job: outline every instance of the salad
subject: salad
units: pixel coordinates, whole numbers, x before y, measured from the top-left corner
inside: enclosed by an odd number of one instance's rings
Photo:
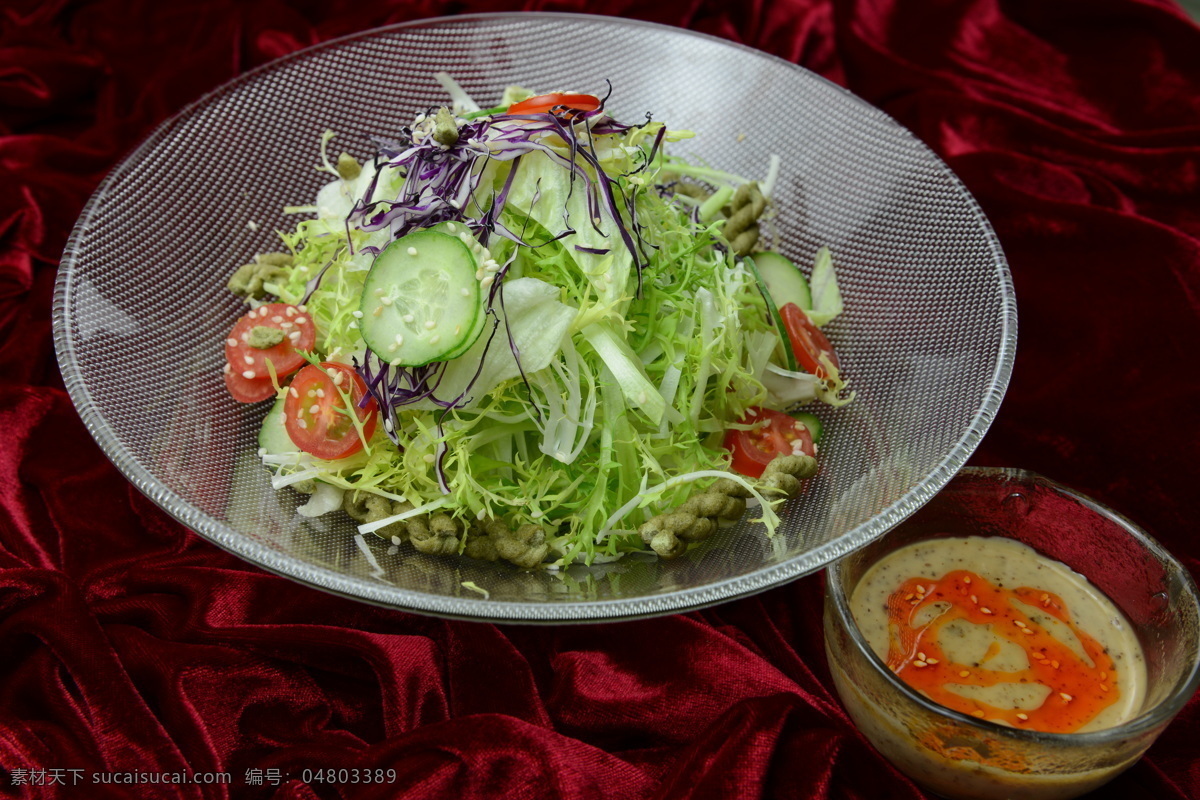
[[[277,490],[287,486],[310,495],[299,514],[349,513],[367,533],[429,553],[508,561],[522,568],[553,568],[614,559],[638,550],[673,559],[753,507],[770,534],[780,522],[775,508],[816,472],[822,423],[810,413],[786,413],[815,400],[836,406],[850,401],[834,349],[820,329],[843,309],[829,251],[821,248],[808,278],[782,255],[768,251],[778,158],[761,183],[671,156],[668,145],[693,136],[650,119],[631,125],[606,112],[606,96],[561,92],[540,95],[512,86],[495,107],[481,110],[448,75],[439,75],[453,102],[419,115],[393,139],[377,139],[375,159],[362,164],[346,153],[329,158],[330,132],[320,140],[321,169],[333,176],[311,205],[288,209],[307,217],[282,238],[281,252],[260,254],[235,272],[228,285],[251,306],[226,336],[224,378],[231,395],[241,403],[274,402],[262,425],[258,452]]]

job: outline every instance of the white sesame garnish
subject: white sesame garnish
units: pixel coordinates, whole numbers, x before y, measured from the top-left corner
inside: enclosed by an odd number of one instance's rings
[[[232,371],[231,367],[229,363],[225,363],[224,366],[223,370],[225,374],[230,374]]]
[[[302,317],[297,317],[295,321],[297,325],[298,324],[303,324],[307,321],[306,317],[300,316]]]
[[[1027,721],[1029,718],[1027,714],[1023,713],[1019,713],[1016,716],[1019,720],[1023,721]]]
[[[433,330],[436,326],[436,322],[432,320],[426,320],[424,324],[425,329]]]
[[[494,276],[486,276],[481,282],[481,287],[486,288],[490,287],[494,282]]]
[[[399,546],[402,542],[399,536],[392,535],[390,540],[393,545]]]
[[[276,315],[271,318],[271,322],[277,323],[281,323],[284,321],[284,317],[281,315]]]
[[[296,422],[297,426],[305,430],[308,426],[307,422],[302,418],[297,418]]]
[[[356,319],[360,319],[364,316],[362,311],[360,310],[356,310],[352,312],[352,314]]]
[[[285,315],[289,317],[295,316],[298,312],[294,307],[288,306],[285,310]]]
[[[302,305],[297,306],[298,311],[302,313],[306,313],[306,306],[302,304]]]
[[[315,396],[319,398],[325,398],[325,392],[323,388],[319,388],[315,390]]]
[[[411,314],[406,314],[402,316],[402,320],[406,323],[410,324],[414,321],[415,317]]]
[[[237,343],[237,340],[233,338],[226,339],[226,344],[230,347],[236,347]]]
[[[242,376],[247,379],[253,379],[256,377],[256,373],[252,370],[247,370],[242,372]]]
[[[320,404],[313,404],[308,409],[310,414],[317,414],[320,410]]]
[[[291,322],[283,322],[278,326],[283,330],[288,330],[294,327],[294,324]]]
[[[461,209],[461,203],[454,199],[452,199],[447,202],[450,206],[456,209]]]
[[[340,386],[344,378],[344,374],[340,370],[333,373],[333,384]]]
[[[354,321],[352,321],[346,326],[350,329],[358,329],[358,323]]]
[[[292,397],[298,398],[299,394],[298,390],[293,386],[289,387],[289,392]]]
[[[426,454],[422,457],[425,463],[432,463],[436,460],[433,454]]]
[[[383,305],[388,306],[392,305],[393,301],[391,297],[387,296],[383,296],[380,300]]]
[[[1066,702],[1071,702],[1073,699],[1072,695],[1064,692],[1060,692],[1060,697]]]
[[[389,353],[394,353],[398,350],[398,346],[394,343],[389,345],[387,349]]]
[[[440,335],[435,334],[429,338],[429,343],[435,345],[440,341]]]
[[[460,291],[461,296],[465,297],[469,297],[471,293],[469,289],[464,286]],[[231,340],[232,344],[236,344],[236,343]]]
[[[459,234],[459,238],[462,243],[467,245],[471,244],[473,240],[471,236],[465,231]]]
[[[446,227],[448,232],[453,233],[457,230],[455,223],[449,222]]]
[[[407,254],[414,257],[418,255],[418,250],[414,247],[411,246],[407,248]]]
[[[404,336],[398,333],[395,337],[395,344],[398,346],[402,346],[404,343]]]
[[[378,306],[372,311],[372,316],[376,317],[380,316],[383,310],[383,306]]]
[[[294,331],[288,334],[289,340],[293,342],[299,341],[301,337],[301,333],[298,331]]]
[[[243,357],[244,362],[249,365],[253,365],[255,361],[252,356],[247,355]]]

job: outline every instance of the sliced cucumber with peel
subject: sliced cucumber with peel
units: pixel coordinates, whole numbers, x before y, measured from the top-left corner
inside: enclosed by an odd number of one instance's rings
[[[298,452],[300,448],[291,440],[284,423],[284,410],[285,398],[280,397],[275,403],[264,419],[258,437],[259,448],[269,455],[275,455]]]
[[[819,419],[813,414],[806,412],[795,412],[791,414],[794,419],[805,426],[808,430],[814,443],[820,443],[823,433],[823,425]]]
[[[477,279],[480,275],[486,258],[490,258],[490,253],[479,245],[478,241],[471,236],[466,225],[454,222],[443,222],[432,226],[429,230],[440,232],[455,237],[471,250],[475,263]],[[483,311],[477,316],[474,328],[463,341],[461,346],[445,354],[441,360],[449,360],[461,355],[471,348],[482,332],[487,318],[486,309],[486,298],[489,291],[481,286],[481,300],[484,305]],[[474,249],[478,246],[479,250]]]
[[[484,314],[481,284],[476,275],[478,267],[470,248],[454,235],[434,230],[422,230],[407,235],[389,245],[377,256],[365,281],[362,296],[360,329],[367,346],[380,358],[394,365],[413,367],[447,359],[465,351],[478,337],[483,327],[479,318]]]
[[[799,369],[797,360],[793,351],[790,338],[787,334],[783,320],[767,283],[757,265],[757,259],[764,254],[757,253],[752,257],[748,256],[742,259],[757,282],[766,305],[772,323],[780,338],[785,357],[785,365],[788,370],[795,372]]]
[[[812,297],[809,285],[803,274],[789,259],[775,252],[761,252],[753,255],[757,267],[777,307],[781,307],[789,303],[793,303],[803,310],[808,311],[812,309]]]

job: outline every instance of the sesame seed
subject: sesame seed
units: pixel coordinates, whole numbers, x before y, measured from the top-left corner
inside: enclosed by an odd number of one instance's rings
[[[1020,720],[1023,721],[1027,721],[1029,718],[1027,714],[1023,713],[1019,713],[1015,716]]]
[[[469,289],[464,286],[460,291],[460,295],[464,297],[469,297],[471,293]]]
[[[325,398],[325,392],[323,388],[319,388],[315,390],[315,396],[319,398]]]
[[[320,410],[320,404],[314,404],[309,407],[309,414],[317,414]]]
[[[981,607],[980,609],[981,613],[985,614],[986,615],[991,615],[994,613],[987,607]]]
[[[247,333],[243,333],[240,338],[241,338],[242,342],[248,342],[249,335],[248,331]]]
[[[907,600],[912,600],[914,596],[913,593],[910,593],[906,595],[904,599]]]
[[[281,315],[276,315],[271,318],[271,322],[277,323],[281,323],[284,321],[284,317]]]
[[[414,257],[418,255],[418,252],[416,248],[410,246],[407,250],[407,254]]]
[[[461,209],[461,203],[454,199],[452,199],[447,202],[450,206],[456,209]]]
[[[253,379],[256,377],[256,373],[252,370],[247,370],[242,372],[242,376],[247,379]]]
[[[281,322],[279,328],[284,330],[288,330],[294,327],[294,324],[291,322]]]
[[[295,316],[298,312],[294,307],[288,306],[285,310],[285,315],[289,317]]]
[[[385,293],[383,288],[377,288],[374,292],[374,296],[377,297],[382,297]]]
[[[435,459],[434,454],[426,454],[422,457],[425,463],[433,463]]]
[[[403,321],[410,324],[415,321],[415,317],[411,314],[405,314],[402,318]]]
[[[1109,674],[1105,671],[1101,671],[1099,676],[1102,681],[1107,680]]]
[[[297,418],[296,423],[299,428],[303,429],[307,429],[308,425],[306,421],[302,418]]]
[[[1050,663],[1051,667],[1055,669],[1059,669],[1060,665],[1059,661],[1055,660],[1051,660]]]
[[[386,306],[390,306],[393,302],[392,298],[388,296],[381,297],[381,303]]]
[[[1108,692],[1109,688],[1106,684],[1102,683],[1100,685],[1099,684],[1100,688],[1103,692]]]
[[[923,668],[927,665],[925,661],[921,660],[913,660],[912,665],[918,668]]]
[[[307,321],[306,317],[300,316],[302,317],[297,317],[295,321],[297,325],[298,324],[303,324],[307,322]]]
[[[425,320],[424,327],[430,331],[436,327],[436,322],[432,320]]]
[[[1060,697],[1065,701],[1063,702],[1068,702],[1072,701],[1073,697],[1069,694],[1064,692],[1060,692]]]
[[[376,317],[380,316],[383,310],[383,306],[377,306],[371,314]]]
[[[399,536],[392,535],[391,540],[391,544],[399,546],[402,542]]]
[[[924,652],[918,652],[917,657],[921,660],[925,660],[926,656]]]
[[[404,336],[398,333],[395,337],[395,344],[398,346],[402,346],[404,343]]]
[[[223,370],[225,374],[229,374],[232,372],[231,365],[227,363],[223,365]]]
[[[226,344],[231,347],[236,347],[237,343],[237,340],[233,338],[230,338],[226,340]]]
[[[297,389],[292,385],[289,389],[290,396],[298,398],[299,397],[299,393]]]
[[[1022,632],[1027,635],[1034,635],[1034,631],[1032,629],[1026,628],[1022,628]]]
[[[298,311],[302,313],[306,313],[306,309],[307,310],[305,305],[302,304],[297,306]]]
[[[971,601],[976,604],[978,604],[978,600],[977,595],[971,595],[970,597]]]
[[[440,340],[440,335],[435,334],[429,338],[429,344],[436,345]]]
[[[920,585],[918,585],[916,589],[917,593],[922,595],[926,593],[924,586]]]
[[[491,286],[494,282],[494,277],[488,276],[481,281],[481,285],[483,288],[487,288]]]
[[[969,585],[973,582],[970,576],[964,576],[963,580],[965,584]]]
[[[394,353],[398,350],[398,346],[394,343],[393,343],[388,346],[388,352],[393,353]]]
[[[939,660],[935,658],[928,658],[930,659],[926,659],[926,663],[930,665],[935,665],[939,663]]]
[[[254,363],[254,358],[248,355],[243,357],[245,363],[251,365],[255,364]]]
[[[453,233],[457,230],[455,223],[449,222],[446,227],[448,232]]]
[[[344,378],[344,374],[340,370],[333,373],[333,383],[340,386]]]
[[[1017,620],[1013,622],[1017,627],[1021,628],[1025,628],[1027,627],[1025,623],[1019,620]]]
[[[289,340],[293,342],[297,342],[301,337],[301,332],[297,331],[293,331],[287,335]]]
[[[985,715],[983,711],[981,710],[977,710],[973,712],[972,711],[973,716],[980,718],[983,718]]]
[[[963,677],[964,678],[969,677],[970,673],[966,670],[963,670],[959,672],[959,677]]]
[[[357,319],[362,319],[364,315],[361,310],[356,310],[351,313]]]

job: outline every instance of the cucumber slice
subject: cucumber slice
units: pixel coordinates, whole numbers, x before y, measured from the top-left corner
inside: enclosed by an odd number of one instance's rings
[[[258,438],[259,448],[272,455],[298,452],[300,448],[292,442],[284,424],[284,410],[285,398],[280,397],[275,403],[264,419]]]
[[[797,412],[790,415],[809,430],[814,443],[819,443],[823,435],[823,425],[819,419],[813,414],[806,412]]]
[[[809,285],[803,274],[789,259],[775,252],[763,252],[754,254],[758,269],[767,286],[777,306],[781,307],[789,303],[794,303],[803,310],[808,311],[812,309],[812,298]]]
[[[485,262],[491,258],[490,251],[480,245],[480,249],[477,253],[472,245],[479,244],[470,234],[467,226],[461,223],[443,222],[432,226],[429,230],[440,232],[455,237],[471,250],[474,259],[477,277],[484,266]],[[461,346],[445,354],[440,360],[449,360],[457,357],[469,350],[482,332],[487,318],[486,307],[477,316],[474,329],[468,333]],[[486,290],[481,289],[481,298],[486,306]]]
[[[364,341],[380,358],[394,365],[414,367],[445,359],[451,354],[464,352],[482,331],[478,318],[483,315],[482,295],[475,258],[468,247],[455,236],[432,230],[421,230],[396,240],[377,256],[365,281],[360,306],[363,316],[360,327]]]
[[[747,256],[743,260],[756,280],[767,307],[770,317],[780,339],[785,356],[786,368],[790,371],[795,372],[799,370],[798,363],[792,348],[790,337],[787,335],[786,328],[778,309],[766,283],[756,264],[755,258]]]

